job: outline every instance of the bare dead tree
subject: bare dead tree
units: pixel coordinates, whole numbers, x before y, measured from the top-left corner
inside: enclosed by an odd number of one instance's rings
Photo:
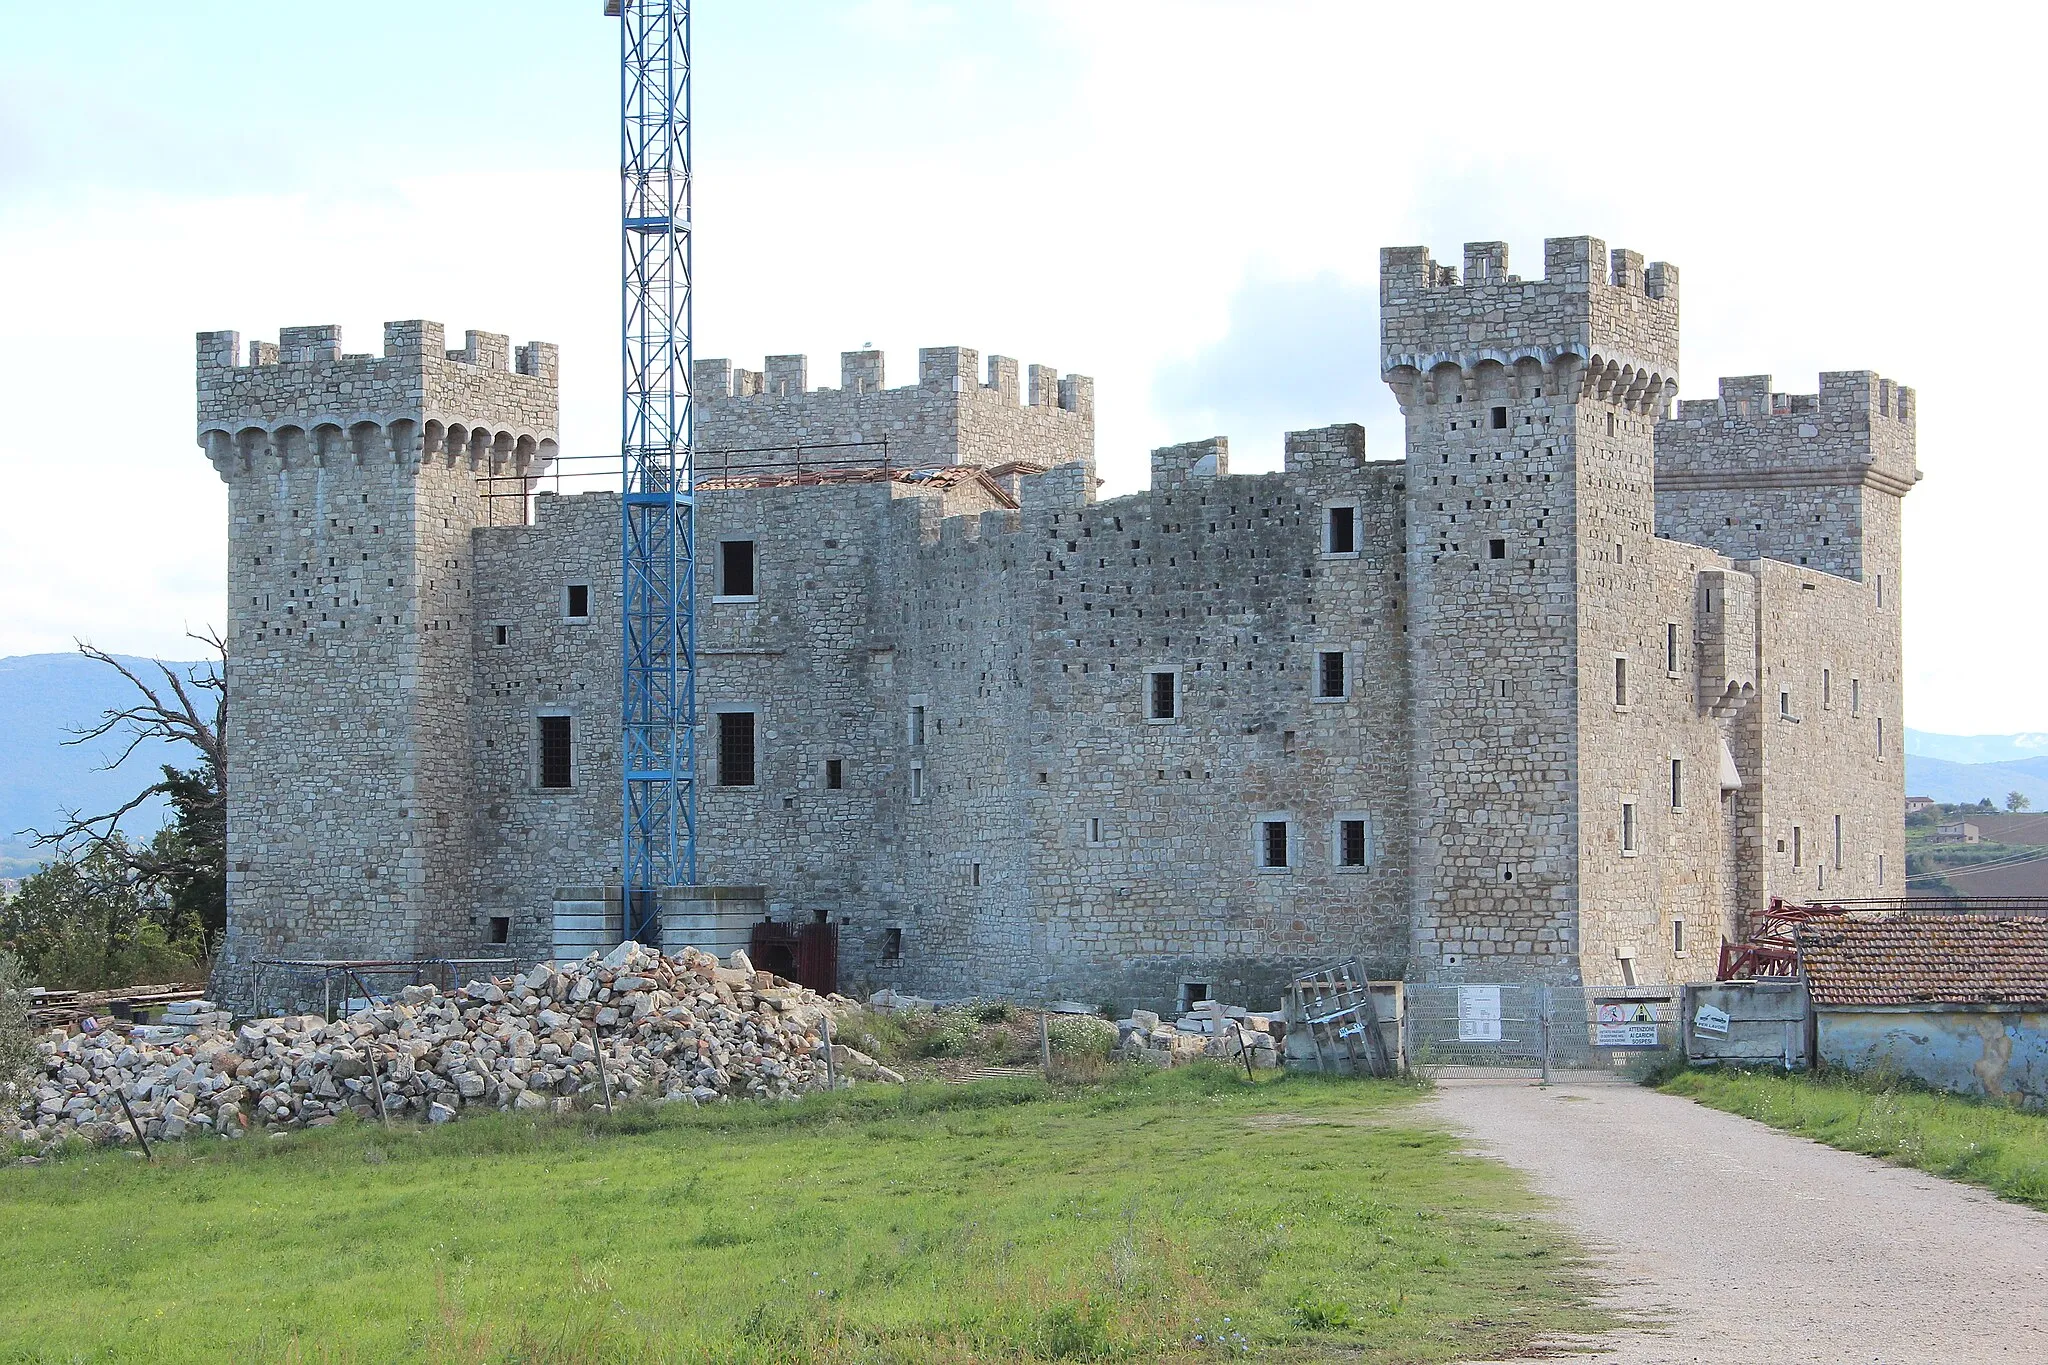
[[[129,706],[105,710],[96,724],[74,730],[65,745],[83,745],[115,734],[125,742],[119,754],[101,767],[104,772],[116,769],[149,740],[188,744],[204,759],[194,770],[162,769],[163,776],[111,811],[88,816],[78,809],[67,810],[63,827],[49,832],[29,831],[35,844],[73,853],[96,846],[107,849],[140,878],[154,878],[186,872],[179,858],[165,859],[149,844],[117,839],[121,820],[155,797],[197,798],[224,809],[227,763],[224,741],[227,702],[225,686],[226,646],[221,634],[210,629],[187,637],[207,645],[218,660],[208,660],[204,670],[184,675],[167,663],[155,661],[163,680],[160,684],[90,643],[77,641],[80,653],[115,670],[132,685],[140,699]],[[193,793],[194,778],[204,790]]]

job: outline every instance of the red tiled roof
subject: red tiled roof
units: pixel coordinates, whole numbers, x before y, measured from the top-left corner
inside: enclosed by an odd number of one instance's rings
[[[1800,962],[1816,1007],[1890,1006],[1925,1003],[2048,1005],[2048,915],[1906,912],[1880,915],[1853,913],[1814,920],[1799,927]]]

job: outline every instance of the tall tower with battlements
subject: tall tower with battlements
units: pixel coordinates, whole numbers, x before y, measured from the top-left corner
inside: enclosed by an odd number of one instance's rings
[[[1405,413],[1413,706],[1415,946],[1413,979],[1580,978],[1592,900],[1580,877],[1587,847],[1609,836],[1605,813],[1586,810],[1584,794],[1610,786],[1599,771],[1628,740],[1607,722],[1631,703],[1616,657],[1630,651],[1638,605],[1653,594],[1653,442],[1655,423],[1677,389],[1678,272],[1587,237],[1547,240],[1542,279],[1511,274],[1504,243],[1467,243],[1462,275],[1414,247],[1382,251],[1382,372]]]
[[[440,323],[386,323],[383,355],[343,354],[338,326],[284,328],[278,343],[252,342],[245,358],[237,332],[199,333],[197,357],[198,440],[229,489],[228,940],[221,953],[223,981],[246,985],[250,957],[441,957],[482,937],[470,922],[475,855],[471,742],[473,531],[492,517],[478,480],[538,475],[557,453],[557,348],[537,341],[511,352],[506,336],[470,331],[462,349],[446,349]]]

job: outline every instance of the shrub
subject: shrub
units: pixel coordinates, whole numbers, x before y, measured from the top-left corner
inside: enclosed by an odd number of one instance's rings
[[[974,999],[964,1002],[959,1008],[968,1014],[979,1023],[988,1024],[1008,1022],[1013,1016],[1013,1008],[1007,1003],[997,1000]]]
[[[9,1109],[23,1088],[31,1082],[36,1056],[29,1028],[27,984],[19,963],[10,955],[0,950],[0,1109]]]
[[[949,1009],[918,1017],[910,1027],[912,1052],[918,1057],[960,1057],[972,1051],[979,1039],[979,1028],[974,1018],[964,1011]]]
[[[1118,1031],[1115,1025],[1095,1016],[1062,1014],[1048,1016],[1047,1029],[1052,1051],[1057,1055],[1107,1057],[1115,1047],[1118,1039]]]

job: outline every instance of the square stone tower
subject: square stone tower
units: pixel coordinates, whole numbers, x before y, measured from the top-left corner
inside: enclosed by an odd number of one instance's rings
[[[386,323],[383,356],[342,354],[338,326],[284,328],[277,343],[254,342],[245,361],[237,332],[199,333],[197,364],[198,441],[229,488],[228,940],[221,954],[221,980],[247,986],[249,957],[440,957],[474,942],[471,748],[473,531],[490,517],[478,479],[538,474],[556,454],[557,348],[536,341],[511,354],[506,336],[469,331],[463,349],[446,350],[440,323]]]
[[[1542,280],[1510,275],[1504,243],[1467,243],[1463,271],[1437,264],[1422,247],[1382,251],[1382,370],[1406,417],[1407,536],[1413,688],[1415,979],[1528,977],[1580,981],[1582,956],[1598,957],[1582,939],[1582,855],[1607,832],[1606,814],[1583,810],[1580,791],[1607,786],[1594,770],[1611,758],[1597,738],[1628,684],[1605,637],[1636,614],[1631,601],[1648,595],[1652,576],[1654,426],[1677,388],[1678,282],[1675,268],[1585,237],[1547,240]]]

